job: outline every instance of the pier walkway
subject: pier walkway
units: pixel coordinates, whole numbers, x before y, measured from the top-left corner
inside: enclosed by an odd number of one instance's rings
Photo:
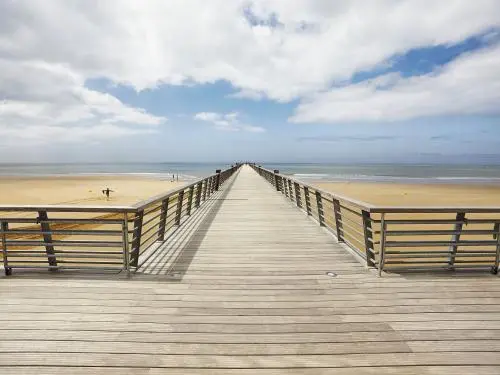
[[[500,284],[498,277],[485,273],[394,274],[378,277],[375,270],[367,268],[326,230],[309,218],[248,166],[242,166],[172,238],[150,251],[147,261],[128,279],[124,272],[107,274],[60,272],[17,273],[0,279],[0,374],[19,374],[220,374],[256,375],[261,374],[357,374],[500,374]]]

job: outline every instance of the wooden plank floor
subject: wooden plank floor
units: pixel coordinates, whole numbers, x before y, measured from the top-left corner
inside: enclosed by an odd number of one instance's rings
[[[0,374],[260,374],[500,374],[500,283],[497,277],[481,274],[387,275],[380,278],[359,263],[326,232],[273,190],[270,185],[248,167],[243,167],[215,198],[163,246],[158,247],[138,273],[129,280],[120,275],[38,274],[15,273],[12,277],[0,279]],[[326,275],[329,270],[339,276],[333,278]]]

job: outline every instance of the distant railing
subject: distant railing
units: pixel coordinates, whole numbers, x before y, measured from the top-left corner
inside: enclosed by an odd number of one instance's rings
[[[78,269],[121,270],[129,272],[140,267],[139,257],[153,246],[165,241],[182,223],[184,218],[188,217],[217,191],[221,185],[237,171],[240,165],[236,165],[223,171],[219,170],[214,174],[182,187],[157,196],[132,206],[109,206],[53,205],[26,206],[0,205],[0,239],[2,259],[6,275],[10,275],[13,269],[33,269],[40,268],[53,270],[66,269]]]
[[[381,207],[325,191],[290,177],[254,164],[249,165],[298,207],[314,218],[321,225],[333,232],[339,242],[343,242],[364,259],[367,266],[378,268],[379,275],[384,270],[414,270],[471,268],[489,268],[493,274],[497,274],[500,260],[500,207]]]

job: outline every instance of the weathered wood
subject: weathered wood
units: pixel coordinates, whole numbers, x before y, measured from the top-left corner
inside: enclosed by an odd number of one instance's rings
[[[213,190],[217,191],[219,190],[220,182],[220,177],[221,171],[219,168],[217,171],[216,169],[215,185],[215,189]]]
[[[181,221],[182,211],[182,207],[184,199],[184,191],[180,191],[177,197],[177,206],[175,220],[175,225],[180,225]]]
[[[193,200],[194,190],[194,186],[191,186],[188,191],[188,198],[186,210],[186,215],[189,216],[191,215],[191,212]]]
[[[206,201],[207,194],[209,181],[207,180],[209,179],[205,179],[203,182],[203,201]]]
[[[288,180],[288,185],[289,197],[292,202],[294,199],[294,193],[292,187],[292,181],[290,180]]]
[[[318,209],[318,220],[320,225],[323,226],[325,225],[324,212],[323,208],[322,197],[321,192],[317,191],[315,193],[317,207]]]
[[[296,182],[294,182],[294,188],[296,203],[297,207],[302,208],[301,198],[300,191],[300,187],[298,183]]]
[[[279,170],[274,170],[274,184],[275,186],[277,191],[279,191],[281,190],[280,185],[280,178],[278,174],[279,174]]]
[[[166,199],[162,201],[161,212],[159,223],[158,240],[159,241],[163,241],[164,239],[166,226],[166,222],[168,213],[169,199],[171,198],[166,198]]]
[[[309,192],[309,188],[306,186],[304,186],[304,191],[306,206],[306,211],[308,215],[311,215],[312,211],[311,205]]]
[[[48,221],[48,216],[46,211],[38,211],[38,219],[40,222],[40,226],[42,234],[43,240],[45,243],[45,249],[49,266],[52,268],[49,268],[53,271],[57,270],[57,261],[54,250],[54,246],[52,244],[52,235],[50,231],[50,225]]]
[[[142,227],[143,223],[144,211],[140,211],[135,214],[133,224],[134,228],[133,229],[133,236],[131,244],[130,258],[130,263],[132,267],[137,267],[139,259],[141,243]]]
[[[10,276],[12,272],[12,271],[8,264],[7,245],[6,233],[8,230],[8,222],[6,222],[0,221],[0,235],[2,243],[2,255],[4,267],[4,271],[6,276]]]
[[[460,233],[462,229],[464,220],[465,220],[465,212],[458,212],[456,215],[456,220],[457,222],[454,227],[454,231],[457,234],[453,234],[451,238],[451,242],[455,242],[455,244],[451,244],[449,251],[450,251],[449,262],[448,262],[450,269],[454,269],[453,268],[455,264],[455,260],[458,247],[457,243],[460,239],[461,234]]]
[[[362,213],[363,227],[364,235],[365,249],[366,263],[368,267],[375,267],[375,247],[373,243],[372,227],[370,213],[367,211],[363,210]]]
[[[337,238],[339,242],[343,242],[344,241],[343,234],[343,228],[342,215],[340,203],[337,199],[333,199],[333,205],[336,234]]]
[[[201,199],[202,187],[203,183],[201,182],[197,184],[196,195],[195,204],[195,208],[199,208]]]

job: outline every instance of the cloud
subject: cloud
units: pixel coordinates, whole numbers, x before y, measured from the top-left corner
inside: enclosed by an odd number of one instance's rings
[[[362,82],[314,94],[300,103],[290,121],[299,123],[316,122],[377,121],[389,121],[404,120],[424,116],[494,114],[500,114],[500,43],[473,53],[463,55],[445,66],[427,75],[404,78],[393,74]]]
[[[264,99],[286,102],[299,99],[301,104],[290,120],[296,122],[328,122],[409,118],[420,115],[491,113],[498,102],[498,48],[463,57],[441,71],[426,76],[409,79],[393,76],[336,89],[330,89],[348,81],[356,72],[369,71],[414,48],[456,43],[470,36],[489,32],[487,40],[495,40],[500,18],[500,7],[497,0],[410,0],[348,1],[336,2],[325,0],[191,0],[175,1],[153,0],[108,1],[86,0],[75,1],[57,0],[35,1],[0,1],[0,129],[2,142],[21,145],[32,138],[39,142],[70,142],[102,137],[119,137],[152,133],[166,118],[126,104],[114,96],[87,88],[86,83],[92,79],[105,79],[115,84],[127,85],[138,91],[165,85],[192,85],[226,81],[234,87],[233,98]],[[220,114],[214,118],[199,119],[213,123],[219,130],[261,132],[263,128],[240,123],[238,118]]]
[[[497,0],[450,0],[446,1],[420,0],[399,1],[395,0],[333,2],[326,0],[211,0],[186,0],[177,2],[158,0],[107,1],[105,6],[95,0],[69,2],[65,0],[49,0],[41,2],[19,0],[0,2],[0,55],[16,60],[66,64],[72,70],[86,77],[105,77],[117,83],[128,84],[137,89],[152,88],[165,83],[174,85],[228,81],[236,88],[240,97],[265,97],[280,101],[288,101],[329,87],[332,83],[349,79],[355,72],[369,70],[395,55],[417,47],[457,42],[498,25],[500,17],[500,7]]]
[[[365,135],[361,135],[357,136],[321,136],[301,137],[296,140],[302,142],[332,143],[347,142],[351,141],[360,142],[387,141],[399,139],[401,137],[395,136],[379,136],[373,135],[375,136]]]
[[[243,131],[257,133],[261,133],[267,131],[261,127],[244,124],[240,122],[239,117],[240,117],[239,113],[235,112],[228,113],[224,114],[212,112],[202,112],[194,115],[194,119],[211,123],[214,125],[215,129],[225,131]]]

